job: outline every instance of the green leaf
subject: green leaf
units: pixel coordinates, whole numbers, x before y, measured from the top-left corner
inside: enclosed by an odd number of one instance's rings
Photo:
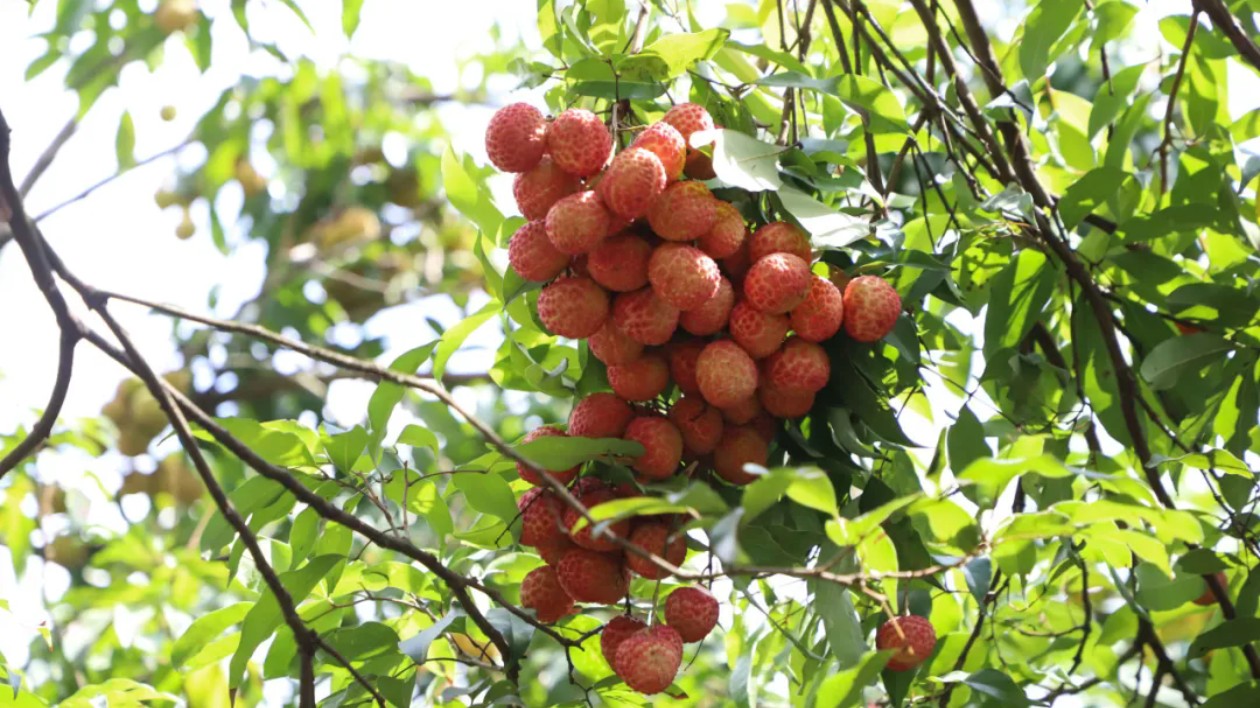
[[[400,650],[418,664],[423,664],[426,660],[429,647],[455,620],[463,617],[462,612],[451,611],[440,620],[409,639],[403,641],[399,646]]]
[[[694,63],[709,59],[721,49],[730,33],[724,29],[711,29],[696,33],[675,33],[667,34],[646,47],[636,56],[627,58],[626,62],[650,59],[655,59],[664,69],[652,77],[658,81],[668,81],[683,75]]]
[[[1213,363],[1224,363],[1226,356],[1233,348],[1230,342],[1217,335],[1209,333],[1198,333],[1193,335],[1175,336],[1160,343],[1144,358],[1139,369],[1143,378],[1156,390],[1171,389],[1184,376],[1189,377]]]
[[[811,579],[807,582],[814,595],[814,605],[822,621],[831,655],[837,659],[839,667],[843,670],[857,666],[867,649],[861,621],[852,603],[849,589],[841,585],[820,579]],[[826,552],[819,562],[828,562],[838,553],[845,552],[840,549],[831,549],[829,556]],[[850,560],[840,565],[839,572],[847,572],[856,568]]]
[[[399,638],[393,629],[379,622],[366,622],[357,626],[340,628],[327,634],[326,639],[348,659],[352,661],[361,661],[397,650]]]
[[[360,23],[360,15],[364,0],[343,0],[342,21],[343,32],[347,38],[352,37],[356,31]]]
[[[470,506],[477,511],[495,516],[509,524],[517,515],[516,499],[508,484],[500,475],[493,473],[467,473],[452,475],[452,481],[455,486],[464,496]]]
[[[492,301],[487,303],[481,310],[471,315],[444,332],[437,346],[433,367],[433,375],[436,380],[440,381],[445,374],[447,364],[450,359],[470,335],[488,321],[495,317],[500,311],[500,303]]]
[[[212,611],[197,618],[175,641],[171,649],[170,661],[173,668],[181,668],[186,661],[200,651],[208,644],[219,637],[226,629],[241,622],[255,604],[251,602],[241,602]]]
[[[368,408],[369,427],[372,432],[372,445],[378,445],[385,436],[389,419],[398,403],[402,401],[405,391],[404,386],[388,381],[382,381],[369,399]],[[393,371],[404,374],[413,375],[428,358],[440,342],[435,341],[412,349],[397,357],[389,367]]]
[[[467,168],[449,147],[443,153],[441,161],[441,171],[444,189],[451,205],[477,224],[483,234],[494,235],[498,233],[504,217],[492,203],[489,189],[477,183]]]
[[[777,192],[777,196],[783,207],[791,216],[811,237],[811,243],[815,248],[830,249],[841,249],[870,235],[870,227],[866,221],[838,211],[791,187],[784,187]]]
[[[892,651],[866,653],[858,664],[830,676],[819,685],[814,704],[820,708],[846,708],[865,703],[861,700],[864,689],[874,684],[879,678],[882,671],[893,653]]]
[[[1182,575],[1172,579],[1153,563],[1141,563],[1135,569],[1138,590],[1136,596],[1137,601],[1147,609],[1155,611],[1173,610],[1193,600],[1203,593],[1204,583],[1201,577],[1191,574]]]
[[[854,74],[844,74],[827,79],[817,79],[795,72],[785,72],[767,76],[756,83],[771,86],[787,86],[810,89],[838,97],[844,104],[867,117],[871,133],[888,133],[901,134],[909,131],[904,109],[897,95],[875,80]]]
[[[1029,15],[1025,22],[1022,40],[1018,44],[1020,66],[1024,76],[1031,84],[1043,76],[1049,63],[1055,58],[1050,55],[1052,47],[1071,27],[1084,6],[1084,0],[1041,0]]]
[[[968,406],[963,406],[959,411],[957,418],[948,431],[946,438],[950,464],[953,470],[964,470],[974,461],[992,456],[992,451],[986,441],[983,425]]]
[[[1198,658],[1204,656],[1209,650],[1247,645],[1260,639],[1260,618],[1250,617],[1237,617],[1199,635],[1191,644],[1187,652],[1187,658]]]
[[[1087,216],[1095,211],[1116,193],[1124,182],[1132,177],[1127,172],[1110,167],[1102,167],[1090,171],[1068,187],[1059,203],[1059,211],[1066,227],[1072,230]]]
[[[734,187],[754,192],[777,191],[782,185],[779,175],[778,157],[786,150],[780,146],[758,140],[738,131],[726,129],[716,129],[708,131],[698,131],[692,135],[691,141],[693,148],[713,144],[713,167],[718,179]]]
[[[1047,257],[1041,252],[1031,249],[1024,249],[991,281],[990,302],[985,321],[984,352],[988,358],[1001,349],[1012,347],[1022,341],[1036,322],[1049,301],[1056,279],[1054,269],[1047,265]]]
[[[983,704],[992,704],[1006,708],[1016,708],[1029,705],[1027,697],[1021,688],[1006,674],[996,669],[988,668],[975,672],[962,681],[974,691],[984,697]]]
[[[963,569],[964,577],[970,592],[978,604],[983,604],[992,576],[992,564],[990,559],[986,557],[979,557],[966,564]]]
[[[116,135],[115,145],[116,157],[119,169],[123,170],[136,165],[135,152],[135,143],[136,139],[134,123],[129,111],[123,111]]]
[[[595,459],[611,459],[622,456],[637,457],[643,454],[643,447],[640,443],[614,438],[601,439],[563,436],[544,436],[516,447],[517,452],[540,468],[548,470],[566,470],[570,468]]]
[[[982,493],[977,499],[975,503],[988,507],[996,501],[996,497],[1015,476],[1028,473],[1036,473],[1046,477],[1056,478],[1068,476],[1073,473],[1052,455],[1046,454],[1030,458],[1012,458],[1006,459],[984,458],[972,462],[957,478],[961,481],[974,482]]]
[[[369,439],[367,431],[361,426],[356,426],[349,431],[331,436],[324,448],[331,462],[339,473],[344,474],[350,473],[368,445]]]
[[[314,467],[316,462],[311,450],[312,440],[304,439],[297,426],[289,421],[276,421],[264,422],[243,418],[217,418],[217,422],[266,461],[281,467]],[[209,440],[209,435],[203,432],[198,435]]]
[[[1255,705],[1260,704],[1260,682],[1241,683],[1209,698],[1202,704],[1202,708],[1235,708],[1239,706]]]

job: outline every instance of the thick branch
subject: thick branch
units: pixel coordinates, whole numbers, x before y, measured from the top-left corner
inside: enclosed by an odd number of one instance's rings
[[[1222,0],[1197,0],[1196,5],[1201,10],[1212,20],[1214,26],[1228,38],[1240,55],[1250,63],[1255,69],[1260,70],[1260,48],[1241,28]]]
[[[0,479],[36,450],[48,439],[66,398],[73,370],[75,348],[79,338],[78,332],[63,330],[61,334],[58,368],[54,385],[48,404],[43,413],[24,439],[0,461]]]

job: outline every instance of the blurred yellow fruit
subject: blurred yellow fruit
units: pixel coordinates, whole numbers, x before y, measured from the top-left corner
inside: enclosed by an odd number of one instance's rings
[[[267,180],[259,174],[248,160],[240,159],[235,163],[235,176],[247,198],[263,193],[267,187]]]
[[[348,245],[369,242],[380,238],[382,233],[382,225],[375,212],[360,206],[353,206],[345,209],[332,219],[323,221],[316,225],[312,231],[312,235],[318,247],[326,251]]]
[[[188,28],[198,20],[199,14],[195,0],[161,0],[155,13],[154,18],[155,24],[163,33],[168,34]]]
[[[156,192],[154,196],[155,202],[159,208],[165,209],[179,202],[179,196],[173,191],[163,189]]]
[[[178,239],[185,240],[194,235],[196,229],[195,225],[190,216],[189,210],[185,208],[183,213],[183,217],[175,232]]]
[[[160,109],[160,115],[161,119],[168,122],[173,121],[177,115],[176,107],[167,104]]]
[[[118,449],[123,455],[134,456],[145,453],[150,443],[166,426],[168,421],[156,400],[152,397],[139,379],[129,378],[120,383],[114,398],[102,408],[102,414],[114,423],[119,432]],[[191,387],[191,375],[185,371],[176,371],[163,375],[165,379],[180,391],[187,393]]]
[[[491,642],[480,643],[468,635],[461,633],[451,633],[449,637],[460,652],[474,659],[493,663],[498,660],[500,654],[497,648]]]

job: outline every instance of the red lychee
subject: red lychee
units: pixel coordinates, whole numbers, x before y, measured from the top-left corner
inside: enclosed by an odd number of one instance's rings
[[[612,149],[612,136],[598,116],[586,109],[568,109],[558,116],[546,130],[546,143],[552,159],[561,169],[579,177],[586,177],[597,174],[607,161]]]
[[[718,289],[715,295],[696,308],[686,310],[681,313],[679,319],[679,324],[683,329],[692,334],[703,336],[714,334],[720,331],[727,325],[729,317],[735,298],[734,289],[729,280],[723,277],[719,281]]]
[[[700,238],[698,246],[709,255],[716,259],[726,258],[735,254],[740,248],[746,238],[747,230],[742,216],[736,207],[729,203],[719,200],[716,206],[716,215],[712,228]]]
[[[666,625],[659,624],[633,634],[622,642],[617,651],[615,666],[616,672],[630,688],[643,694],[650,695],[662,692],[672,684],[682,661],[682,642],[676,630]]]
[[[745,485],[757,480],[758,476],[745,471],[745,464],[765,465],[769,454],[768,443],[755,428],[748,426],[726,426],[722,438],[714,453],[714,468],[718,475],[728,482],[737,485]]]
[[[633,410],[625,401],[614,394],[601,392],[588,395],[573,407],[568,420],[568,434],[575,437],[600,438],[619,438],[623,435],[628,424],[633,416]]]
[[[528,573],[522,581],[520,589],[522,606],[535,610],[538,621],[546,623],[552,623],[575,611],[574,602],[558,581],[556,569],[550,566],[541,566]]]
[[[700,340],[691,340],[671,344],[668,348],[670,374],[674,382],[683,393],[689,395],[699,395],[700,391],[696,376],[696,362],[707,344]]]
[[[653,252],[652,246],[641,237],[631,233],[624,233],[610,237],[589,253],[587,261],[587,267],[593,279],[602,286],[614,292],[628,292],[640,289],[648,284],[648,264]]]
[[[521,517],[521,527],[520,544],[528,546],[541,546],[558,543],[568,538],[567,530],[563,525],[563,509],[561,501],[551,490],[537,487],[525,492],[517,502]]]
[[[552,244],[557,250],[570,255],[584,254],[594,249],[608,236],[610,225],[610,215],[593,190],[568,195],[557,201],[548,212],[545,219],[547,235]]]
[[[800,338],[813,342],[822,342],[834,336],[841,326],[844,314],[842,293],[829,279],[814,274],[810,289],[804,301],[791,311],[790,320],[792,328]]]
[[[566,533],[561,540],[552,543],[540,544],[535,549],[542,559],[550,566],[556,566],[565,553],[577,547],[568,536]]]
[[[710,130],[715,127],[713,119],[704,107],[693,103],[682,103],[672,107],[666,112],[660,121],[674,127],[689,144],[691,135],[697,131]]]
[[[583,548],[574,548],[565,553],[556,566],[556,575],[562,587],[574,601],[607,604],[615,604],[625,597],[629,587],[630,576],[624,567],[621,553],[603,553]]]
[[[753,263],[772,253],[789,253],[798,257],[808,264],[812,258],[812,251],[808,235],[793,224],[786,222],[772,222],[756,230],[750,238],[750,257]]]
[[[719,615],[719,604],[712,594],[703,588],[695,586],[685,586],[675,590],[667,597],[665,605],[665,622],[676,630],[684,642],[689,643],[702,641],[716,626]]]
[[[897,292],[888,282],[877,276],[870,275],[854,278],[845,286],[843,300],[845,332],[852,338],[861,342],[873,342],[883,338],[894,329],[901,307],[901,301]]]
[[[519,209],[525,218],[531,220],[543,220],[552,206],[560,199],[579,191],[580,179],[561,170],[548,157],[543,157],[539,164],[530,170],[517,175],[514,180],[513,193]]]
[[[591,523],[586,521],[582,514],[576,509],[567,505],[563,514],[563,521],[573,542],[584,549],[604,552],[615,551],[620,547],[613,538],[626,538],[630,531],[630,521],[627,519],[616,521],[597,531],[597,528],[603,526],[604,522]],[[619,498],[611,489],[601,488],[574,495],[589,512],[602,504],[613,501]],[[582,528],[574,530],[580,523]]]
[[[668,415],[681,434],[685,451],[693,457],[709,454],[715,449],[721,438],[724,425],[722,416],[720,411],[704,402],[701,398],[694,396],[685,396],[673,404]]]
[[[651,400],[663,393],[669,382],[669,367],[662,355],[655,353],[646,353],[637,359],[627,364],[607,367],[607,375],[610,385],[615,393],[625,400],[638,402]]]
[[[640,620],[628,615],[619,615],[608,622],[600,632],[600,645],[602,654],[610,666],[614,666],[615,659],[617,650],[625,639],[641,630],[646,629],[647,625]]]
[[[818,344],[794,336],[788,339],[781,350],[766,359],[763,370],[765,385],[769,387],[816,392],[825,387],[830,376],[830,361],[824,349]]]
[[[599,194],[610,211],[626,219],[634,219],[644,216],[647,212],[649,203],[664,190],[666,183],[666,171],[659,158],[649,150],[632,147],[616,155],[600,182],[598,189]]]
[[[663,344],[671,338],[677,327],[680,310],[657,296],[650,287],[631,292],[618,294],[614,300],[612,318],[622,332],[632,339],[645,345],[654,346]]]
[[[686,145],[685,140],[675,127],[665,122],[659,122],[650,126],[640,133],[632,143],[630,148],[639,148],[650,151],[655,154],[663,166],[669,181],[675,181],[681,177],[686,158]]]
[[[812,275],[808,264],[794,254],[774,253],[755,261],[744,278],[743,291],[749,304],[761,311],[773,314],[785,314],[803,302],[811,287]]]
[[[717,263],[702,251],[690,246],[674,243],[663,243],[655,249],[649,261],[648,273],[653,292],[661,299],[680,310],[688,310],[699,307],[717,294],[721,279]]]
[[[528,222],[515,232],[509,240],[508,249],[509,262],[515,271],[526,280],[538,282],[546,282],[558,276],[569,266],[570,256],[559,251],[551,243],[546,233],[545,224],[541,219]]]
[[[662,521],[645,521],[636,525],[629,538],[630,543],[665,560],[672,565],[681,566],[686,556],[686,535],[680,530],[675,530],[673,523]],[[633,572],[646,579],[660,579],[670,575],[653,562],[627,549],[625,557],[627,567]]]
[[[717,201],[706,186],[699,182],[685,181],[672,184],[653,200],[648,211],[648,219],[653,231],[664,239],[672,241],[691,241],[699,238],[711,230],[717,214]]]
[[[738,344],[728,340],[720,340],[707,345],[698,359],[696,371],[698,385],[704,398],[712,405],[722,407],[735,404],[753,395],[757,386],[758,376],[756,364]]]
[[[783,343],[789,327],[789,319],[786,315],[765,313],[754,307],[746,301],[741,301],[734,306],[729,316],[728,327],[732,339],[737,343],[754,359],[764,359],[779,350]]]
[[[682,437],[677,427],[666,418],[657,416],[639,416],[630,421],[623,438],[629,441],[637,442],[644,447],[644,453],[633,460],[632,467],[646,480],[659,480],[668,478],[677,472],[681,460],[683,444]]]
[[[735,425],[745,425],[750,423],[763,411],[758,397],[754,394],[732,405],[723,407],[720,410],[723,419],[728,423]]]
[[[631,363],[640,357],[645,346],[631,339],[622,332],[610,317],[600,329],[588,339],[588,345],[592,354],[607,366],[617,366]]]
[[[579,277],[561,277],[544,287],[540,292],[537,304],[539,318],[548,331],[556,335],[576,339],[588,337],[597,332],[609,317],[609,302],[607,293],[590,279]]]
[[[876,646],[878,650],[895,650],[896,652],[886,665],[887,669],[893,671],[905,671],[915,668],[930,657],[936,644],[936,634],[930,621],[925,617],[914,615],[907,615],[887,620],[878,630],[876,636]]]
[[[486,152],[491,162],[499,169],[506,172],[525,172],[535,167],[541,159],[546,148],[545,139],[547,128],[546,120],[539,110],[525,103],[514,103],[498,110],[492,117],[487,128],[485,139]]]
[[[528,443],[543,437],[568,437],[565,432],[553,426],[541,426],[527,433],[521,440],[522,444]],[[541,487],[546,484],[539,474],[532,469],[518,462],[516,466],[520,478],[533,485]],[[571,481],[578,471],[576,466],[567,470],[547,470],[559,483],[566,484]]]
[[[758,392],[758,397],[764,409],[775,417],[793,419],[802,417],[808,413],[812,407],[815,399],[815,391],[785,388],[763,383]]]

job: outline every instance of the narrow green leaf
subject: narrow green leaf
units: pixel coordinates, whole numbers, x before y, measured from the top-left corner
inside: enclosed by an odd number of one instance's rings
[[[1174,336],[1160,343],[1143,359],[1140,368],[1141,375],[1156,391],[1172,388],[1182,376],[1191,376],[1207,366],[1225,363],[1226,354],[1234,348],[1228,341],[1217,335],[1208,332],[1182,336]]]
[[[124,111],[120,119],[115,142],[116,159],[120,170],[126,169],[136,164],[135,153],[135,143],[136,139],[134,123],[129,111]]]
[[[171,649],[170,663],[173,668],[181,668],[187,660],[217,638],[228,628],[241,622],[254,605],[254,602],[241,602],[212,611],[197,618],[175,641]]]

